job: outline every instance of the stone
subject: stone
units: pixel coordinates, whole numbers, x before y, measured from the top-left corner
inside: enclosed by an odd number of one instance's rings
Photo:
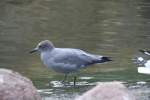
[[[5,69],[0,69],[0,100],[41,100],[41,98],[36,89],[33,85],[31,81],[27,78],[18,73],[11,70]]]
[[[135,100],[135,97],[132,95],[130,93],[126,87],[120,82],[103,82],[101,83],[100,83],[96,86],[82,95],[82,96],[77,97],[75,100]]]

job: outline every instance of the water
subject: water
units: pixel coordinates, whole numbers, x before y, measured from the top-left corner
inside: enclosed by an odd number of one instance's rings
[[[0,67],[5,68],[12,69],[19,72],[25,76],[29,77],[33,82],[43,97],[43,100],[48,100],[71,99],[81,94],[90,88],[98,82],[109,81],[117,80],[127,82],[128,85],[132,87],[137,86],[136,82],[143,81],[149,83],[150,81],[149,76],[140,74],[137,73],[137,66],[130,60],[138,53],[138,49],[145,48],[150,49],[150,44],[149,46],[150,38],[150,30],[149,26],[150,22],[150,13],[149,15],[150,1],[148,0],[81,0],[16,0],[0,0],[0,14],[1,12],[0,21]],[[69,86],[63,86],[59,83],[63,76],[50,70],[43,66],[38,55],[39,54],[32,55],[28,53],[31,49],[35,47],[38,42],[45,39],[49,39],[58,47],[66,47],[79,48],[95,54],[100,54],[109,56],[113,57],[113,62],[106,63],[106,64],[90,66],[89,68],[81,70],[77,75],[78,76],[78,88],[74,89],[73,87]],[[148,84],[145,85],[137,89],[143,94],[139,96],[140,100],[148,100],[149,90]],[[138,95],[136,89],[131,88],[131,91]],[[72,76],[71,74],[68,80],[72,82]],[[148,92],[144,92],[146,86]]]

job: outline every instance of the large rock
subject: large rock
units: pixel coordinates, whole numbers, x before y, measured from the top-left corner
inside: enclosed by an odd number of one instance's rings
[[[99,83],[97,86],[90,90],[85,93],[81,96],[74,100],[135,100],[135,99],[129,92],[125,86],[119,82],[105,82],[103,83]]]
[[[41,100],[41,98],[39,94],[38,94],[36,89],[33,85],[31,81],[27,78],[22,76],[18,73],[10,70],[4,69],[0,69],[0,100]]]

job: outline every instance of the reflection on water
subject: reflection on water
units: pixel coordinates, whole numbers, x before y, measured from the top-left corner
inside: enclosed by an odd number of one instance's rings
[[[150,38],[150,30],[149,26],[150,22],[150,15],[149,13],[150,1],[146,0],[93,0],[89,1],[85,0],[21,0],[0,0],[0,14],[1,12],[0,21],[0,68],[7,68],[15,70],[32,79],[37,88],[42,89],[49,89],[53,91],[51,97],[54,100],[55,97],[59,98],[63,95],[64,98],[70,98],[70,96],[75,96],[83,92],[89,88],[84,89],[83,87],[77,90],[61,88],[66,94],[62,91],[59,92],[60,95],[58,96],[58,90],[51,86],[47,86],[48,83],[54,81],[58,82],[59,80],[64,79],[62,75],[49,70],[45,67],[43,65],[40,60],[38,55],[31,55],[28,53],[40,40],[48,39],[54,42],[57,47],[66,47],[79,48],[87,51],[92,53],[106,55],[112,57],[114,61],[106,64],[92,66],[79,72],[77,75],[81,76],[78,80],[79,83],[88,82],[83,84],[94,83],[100,81],[107,81],[118,80],[127,82],[130,84],[139,81],[145,81],[149,82],[149,76],[143,75],[137,73],[136,66],[131,60],[137,53],[138,49],[145,48],[150,49],[150,44],[149,46]],[[50,96],[49,95],[44,97],[46,98]],[[87,77],[93,77],[91,78],[85,78]]]
[[[70,100],[71,100],[76,97],[79,96],[79,90],[80,92],[85,91],[87,91],[85,90],[92,88],[90,87],[97,85],[95,84],[99,84],[96,82],[90,83],[86,81],[83,81],[77,82],[75,88],[73,82],[69,82],[65,84],[64,84],[59,81],[51,81],[49,85],[50,85],[51,88],[47,89],[39,89],[38,91],[41,95],[43,98],[43,100],[53,100],[55,98],[56,100],[58,99],[65,100],[67,96],[67,99]],[[61,97],[63,98],[60,98]]]
[[[89,77],[85,76],[83,77],[79,77],[79,79],[88,80],[93,78],[94,77]]]
[[[95,83],[89,83],[86,81],[84,81],[76,82],[76,86],[74,86],[74,82],[70,82],[66,83],[65,84],[59,81],[51,81],[50,84],[51,87],[58,87],[56,88],[61,87],[74,87],[85,86],[89,86],[93,85],[93,86],[97,84]]]

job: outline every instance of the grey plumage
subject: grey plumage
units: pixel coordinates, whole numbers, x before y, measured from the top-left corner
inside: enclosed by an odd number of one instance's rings
[[[89,65],[95,64],[98,63],[103,63],[109,61],[111,61],[112,60],[108,57],[101,56],[99,55],[95,55],[91,54],[79,49],[67,48],[55,48],[53,44],[51,44],[53,43],[47,40],[40,42],[35,49],[30,52],[32,53],[36,51],[40,51],[41,59],[42,61],[47,67],[52,69],[58,72],[60,72],[66,74],[77,71],[81,68],[83,68]]]
[[[64,48],[55,48],[55,49],[48,53],[48,51],[45,55],[45,53],[41,53],[41,58],[45,65],[49,67],[50,68],[54,69],[56,71],[64,73],[68,73],[73,72],[92,64],[101,63],[108,61],[112,61],[109,58],[101,56],[94,55],[90,54],[78,49]],[[47,59],[48,58],[50,59]]]

